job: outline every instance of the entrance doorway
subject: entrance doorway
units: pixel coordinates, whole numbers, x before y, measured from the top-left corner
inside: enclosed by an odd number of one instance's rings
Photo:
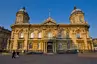
[[[51,42],[47,42],[47,53],[53,53],[53,43]]]

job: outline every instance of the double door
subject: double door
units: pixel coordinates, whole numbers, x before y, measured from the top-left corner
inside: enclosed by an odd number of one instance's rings
[[[53,53],[53,42],[47,42],[47,53]]]

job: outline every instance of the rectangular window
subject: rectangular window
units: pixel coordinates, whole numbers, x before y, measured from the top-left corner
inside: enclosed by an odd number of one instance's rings
[[[58,43],[58,48],[59,50],[63,50],[62,43]]]
[[[18,46],[17,49],[22,49],[23,47],[23,43],[22,42],[18,42]]]
[[[76,34],[76,37],[79,38],[80,38],[80,34]]]
[[[58,38],[60,38],[61,40],[62,36],[61,33],[60,35],[59,33]]]
[[[38,49],[41,49],[41,44],[40,41],[37,45]]]
[[[69,33],[67,31],[66,36],[66,38],[69,38]]]
[[[70,49],[71,47],[71,43],[68,39],[67,41],[67,48]]]
[[[32,49],[32,42],[30,42],[29,45],[29,49]]]

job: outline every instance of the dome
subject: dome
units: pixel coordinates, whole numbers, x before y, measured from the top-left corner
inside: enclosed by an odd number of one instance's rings
[[[26,11],[24,6],[23,8],[18,11],[25,12],[26,12]]]
[[[71,13],[72,14],[76,12],[82,12],[82,10],[81,9],[77,9],[75,6],[74,9]]]

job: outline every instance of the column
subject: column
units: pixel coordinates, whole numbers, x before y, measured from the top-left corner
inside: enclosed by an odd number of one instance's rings
[[[46,43],[44,41],[43,43],[43,49],[45,54],[46,52],[46,45],[45,47]]]
[[[91,50],[94,51],[93,41],[91,39]]]
[[[89,50],[88,49],[87,42],[88,44],[86,37],[84,40],[85,47],[85,51]]]
[[[86,34],[84,39],[85,43],[85,51],[88,51],[88,43],[87,38],[89,38],[89,34],[87,33],[89,33],[87,29]]]
[[[53,49],[53,53],[55,53],[55,44],[54,40],[52,45]]]
[[[45,51],[47,54],[47,42],[45,42]]]
[[[28,43],[27,45],[28,41],[28,33],[25,33],[24,42],[24,48],[22,49],[27,50]]]
[[[75,32],[72,38],[72,43],[74,43],[75,48],[79,49],[78,44],[77,40],[76,42],[77,39],[75,34],[76,34]],[[74,37],[74,35],[75,35],[75,36]]]
[[[18,33],[15,33],[14,37],[13,48],[12,50],[16,50],[17,49],[18,37]],[[12,43],[12,42],[11,41],[11,43]]]
[[[54,52],[56,53],[56,42],[54,42],[54,46],[55,50]]]
[[[75,45],[78,50],[78,44],[76,40],[76,33],[71,32],[70,35],[72,39],[71,38],[73,45],[74,43],[74,47]]]
[[[42,45],[41,43],[42,47],[41,48],[42,52],[44,52],[44,45],[43,41],[41,41]]]

